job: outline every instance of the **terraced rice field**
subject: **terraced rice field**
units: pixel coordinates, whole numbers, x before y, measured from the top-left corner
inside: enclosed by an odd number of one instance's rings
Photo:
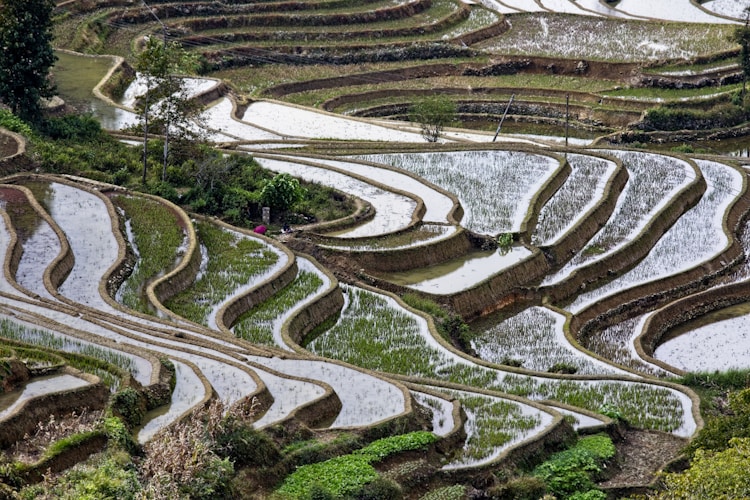
[[[684,318],[696,300],[709,311],[748,282],[748,273],[737,271],[750,246],[741,222],[747,211],[747,161],[718,155],[671,155],[627,148],[563,147],[559,137],[505,137],[496,144],[482,131],[452,130],[437,144],[425,144],[415,126],[381,119],[350,118],[271,101],[256,101],[237,113],[230,98],[224,95],[201,114],[216,140],[255,158],[266,168],[323,183],[364,201],[376,215],[364,223],[305,227],[291,235],[262,236],[209,219],[198,218],[163,200],[80,178],[29,175],[5,178],[1,187],[0,257],[6,264],[0,283],[3,354],[20,352],[41,369],[74,364],[65,354],[81,353],[114,366],[108,373],[77,365],[83,372],[96,374],[113,393],[125,385],[156,392],[164,368],[172,366],[174,381],[164,400],[152,403],[136,438],[144,443],[213,398],[233,407],[255,405],[258,429],[297,422],[317,431],[380,429],[430,421],[434,433],[442,437],[465,433],[465,440],[453,440],[453,457],[441,464],[442,470],[478,473],[499,465],[509,452],[549,439],[573,422],[575,428],[607,426],[615,412],[635,426],[689,439],[702,424],[695,393],[666,379],[696,365],[686,353],[723,347],[726,335],[701,335],[701,348],[687,335],[660,346],[666,331],[654,317]],[[137,26],[151,22],[153,13],[169,18],[167,26],[178,42],[204,54],[216,73],[249,64],[271,66],[280,62],[368,64],[400,55],[399,63],[426,58],[437,45],[441,57],[464,58],[470,50],[511,44],[521,53],[532,50],[498,32],[507,12],[517,28],[555,31],[562,12],[585,16],[581,25],[600,23],[634,30],[651,15],[685,24],[671,25],[660,36],[692,37],[708,23],[731,24],[736,13],[720,0],[709,1],[714,10],[668,2],[657,12],[623,0],[614,8],[595,2],[488,0],[482,6],[440,1],[371,2],[365,5],[330,1],[287,5],[292,11],[272,17],[273,4],[211,4],[209,17],[196,17],[177,3],[154,2],[153,12],[128,7],[107,11],[109,22]],[[413,308],[414,298],[431,300],[469,322],[469,341],[460,350],[455,339],[442,336],[434,318]],[[41,384],[40,393],[77,390],[91,383],[68,375]],[[664,48],[654,39],[637,60],[698,51],[688,44]],[[370,77],[363,84],[367,91],[384,90],[392,83]],[[137,79],[119,105],[128,109],[139,92]],[[0,412],[23,411],[21,400],[0,404]],[[214,81],[195,81],[196,92],[214,89]],[[577,98],[603,100],[598,91],[583,90]],[[475,33],[486,33],[468,45],[454,42]],[[304,54],[295,53],[299,40],[309,41]],[[347,4],[346,16],[328,4]],[[311,91],[336,87],[333,81]],[[356,59],[346,48],[359,47]]]

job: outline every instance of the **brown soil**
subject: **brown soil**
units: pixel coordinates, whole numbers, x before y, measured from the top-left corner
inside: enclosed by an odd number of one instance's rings
[[[18,144],[16,140],[12,137],[4,134],[0,134],[0,158],[11,156],[18,152]]]
[[[657,472],[663,468],[667,463],[677,458],[682,450],[687,444],[687,440],[664,432],[631,429],[624,432],[624,438],[616,444],[618,452],[618,470],[607,480],[598,485],[604,488],[617,488],[647,485],[653,482]]]

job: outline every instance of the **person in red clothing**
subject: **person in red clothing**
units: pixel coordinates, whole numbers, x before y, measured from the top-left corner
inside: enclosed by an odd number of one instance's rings
[[[266,226],[263,225],[259,225],[254,228],[254,232],[260,234],[265,234],[267,230]]]

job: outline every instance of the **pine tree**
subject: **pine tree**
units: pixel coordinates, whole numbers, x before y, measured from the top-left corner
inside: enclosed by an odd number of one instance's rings
[[[54,87],[49,78],[49,71],[56,59],[52,46],[52,13],[54,6],[53,0],[1,0],[0,5],[0,100],[11,108],[13,113],[28,123],[39,123],[42,116],[41,99],[54,95]]]

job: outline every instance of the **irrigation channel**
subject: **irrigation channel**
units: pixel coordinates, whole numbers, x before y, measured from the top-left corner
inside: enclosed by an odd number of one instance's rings
[[[704,310],[719,309],[716,297],[746,284],[747,275],[737,271],[750,243],[741,225],[748,175],[731,156],[679,156],[650,152],[580,147],[566,152],[559,138],[505,135],[491,148],[492,134],[452,130],[435,149],[426,147],[417,127],[348,118],[269,101],[254,102],[237,118],[229,96],[208,105],[201,116],[213,139],[255,157],[264,167],[331,186],[367,202],[376,214],[365,223],[289,239],[261,236],[210,220],[192,219],[173,204],[79,179],[13,177],[0,188],[4,210],[0,225],[0,257],[9,264],[0,282],[4,336],[69,352],[100,349],[96,356],[115,358],[143,387],[156,383],[160,356],[175,366],[176,384],[169,403],[151,411],[137,437],[142,443],[213,396],[230,405],[259,401],[258,428],[296,417],[313,426],[347,428],[372,426],[409,415],[418,403],[432,410],[436,434],[446,435],[459,425],[452,412],[453,401],[461,404],[466,414],[464,447],[445,469],[474,468],[495,462],[507,451],[551,431],[564,417],[578,429],[610,423],[602,410],[613,407],[634,425],[690,438],[701,424],[695,395],[665,378],[698,367],[698,353],[718,352],[719,366],[748,366],[750,339],[740,334],[749,309],[742,303],[671,330],[654,333],[658,315],[704,293]],[[116,61],[61,53],[57,81],[61,94],[117,131],[137,120],[131,107],[141,84],[134,82],[121,103],[105,102],[91,92]],[[175,234],[155,243],[170,250],[166,263],[141,285],[124,283],[121,293],[110,293],[106,285],[130,247],[137,267],[148,265],[137,212],[121,195],[163,211]],[[437,334],[433,323],[389,292],[412,293],[449,305],[473,321],[469,353],[459,350]],[[409,152],[314,155],[295,152],[292,146],[312,139],[411,144]],[[308,340],[294,328],[323,302],[339,314],[334,325]],[[599,2],[505,2],[501,8],[518,11],[549,8],[597,11],[605,8]],[[19,398],[80,387],[73,376],[30,383]],[[663,16],[719,18],[695,6],[671,9],[665,1]],[[608,15],[637,18],[647,15],[636,2],[621,1]],[[195,94],[213,88],[216,82],[195,80]],[[13,401],[1,402],[0,411],[13,411]],[[511,245],[496,246],[505,235],[513,236]],[[354,265],[334,267],[348,258]],[[303,247],[316,255],[299,255]],[[231,254],[238,247],[245,259]]]

